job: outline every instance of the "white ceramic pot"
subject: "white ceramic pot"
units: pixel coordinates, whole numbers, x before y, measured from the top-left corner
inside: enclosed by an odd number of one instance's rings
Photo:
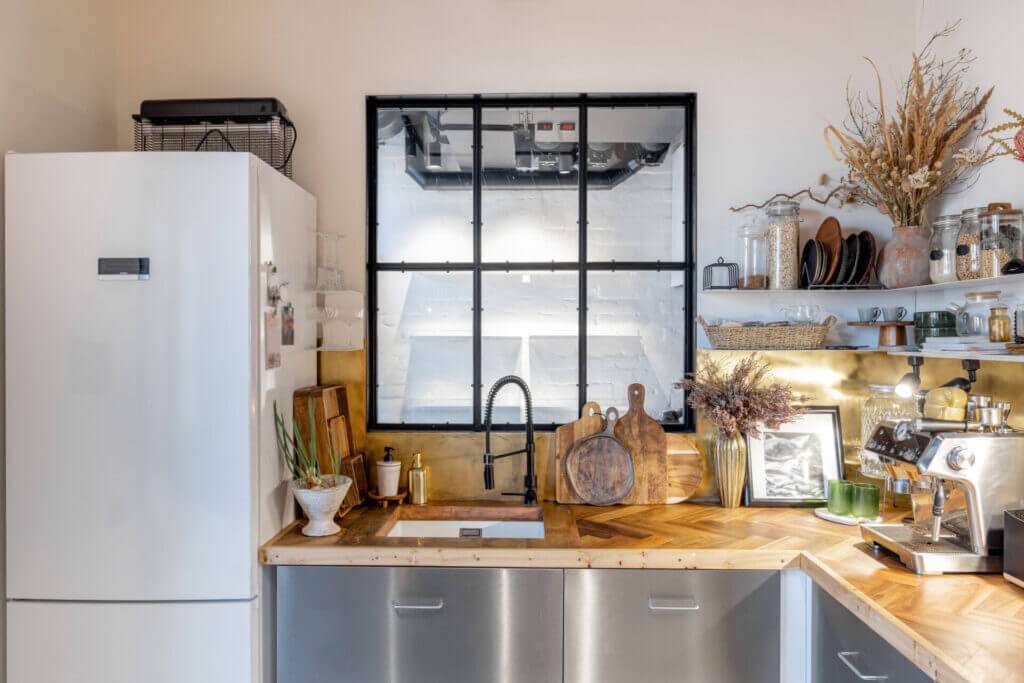
[[[399,482],[401,469],[401,462],[396,460],[390,462],[381,460],[377,462],[377,472],[378,492],[381,497],[396,496],[398,493]]]
[[[309,536],[326,536],[340,532],[339,524],[335,523],[334,518],[339,509],[352,482],[351,478],[343,475],[323,475],[324,484],[334,484],[327,488],[311,489],[298,487],[293,484],[293,490],[295,497],[309,521],[302,529],[303,534]]]

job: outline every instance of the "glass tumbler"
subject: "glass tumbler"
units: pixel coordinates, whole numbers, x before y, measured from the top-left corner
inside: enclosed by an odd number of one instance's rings
[[[852,514],[858,518],[873,519],[877,518],[879,514],[879,506],[880,490],[878,486],[873,484],[858,484],[853,484],[852,505]]]
[[[851,510],[854,486],[853,483],[847,480],[828,480],[828,497],[827,508],[830,513],[837,515],[847,515],[851,514]]]

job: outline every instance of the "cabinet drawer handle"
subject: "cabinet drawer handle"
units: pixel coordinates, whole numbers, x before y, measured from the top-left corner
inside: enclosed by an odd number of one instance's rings
[[[850,657],[854,657],[859,655],[859,652],[846,651],[837,653],[838,658],[846,665],[848,669],[854,673],[860,680],[871,681],[877,681],[888,680],[888,675],[867,675],[860,672],[850,660]]]
[[[700,608],[698,603],[691,597],[682,597],[678,598],[670,597],[662,597],[650,596],[648,603],[649,609],[656,612],[661,611],[673,612],[684,611],[696,611]]]
[[[407,602],[392,601],[392,606],[395,611],[439,611],[443,609],[444,605],[444,600],[440,598]]]

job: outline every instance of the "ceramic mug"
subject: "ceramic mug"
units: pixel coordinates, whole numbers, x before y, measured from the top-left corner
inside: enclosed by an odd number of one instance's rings
[[[881,314],[881,309],[877,307],[861,307],[857,309],[860,322],[876,322]]]
[[[902,306],[896,306],[892,307],[885,307],[881,309],[883,320],[887,322],[897,322],[902,320],[908,313],[907,309]]]

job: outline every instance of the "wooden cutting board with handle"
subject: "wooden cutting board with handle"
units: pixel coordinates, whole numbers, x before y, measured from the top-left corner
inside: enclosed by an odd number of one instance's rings
[[[615,408],[609,408],[606,414],[606,425],[603,431],[577,442],[567,455],[565,464],[566,474],[574,493],[584,502],[591,505],[611,505],[618,502],[631,492],[634,482],[634,475],[631,454],[614,436],[614,426],[619,414]]]
[[[554,442],[555,446],[555,464],[556,502],[566,504],[582,504],[583,502],[574,492],[571,484],[566,475],[565,463],[569,452],[578,441],[599,433],[604,429],[604,421],[599,405],[595,402],[586,402],[582,408],[580,420],[560,426],[556,429]]]
[[[624,504],[664,504],[668,502],[667,445],[665,433],[661,425],[644,411],[645,389],[642,384],[634,383],[628,387],[629,408],[626,414],[617,420],[614,431],[616,437],[629,450],[633,460],[634,470],[634,489],[620,501]]]

